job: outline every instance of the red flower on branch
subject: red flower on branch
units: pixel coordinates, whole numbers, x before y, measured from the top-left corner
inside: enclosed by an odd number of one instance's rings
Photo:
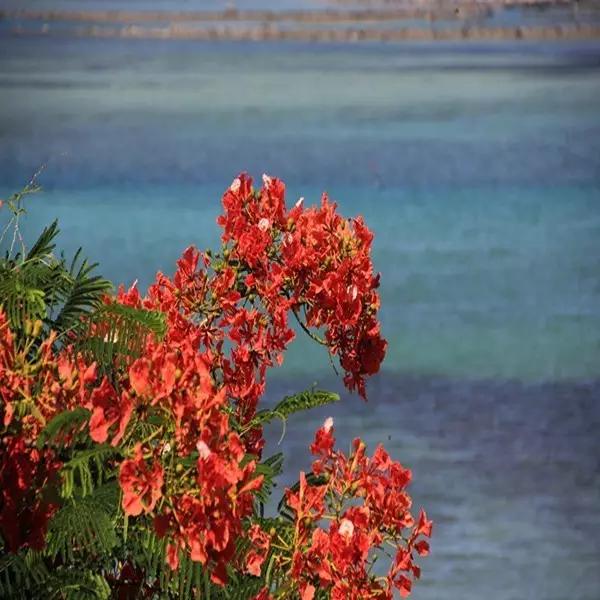
[[[143,512],[148,513],[153,511],[158,501],[162,496],[163,478],[163,468],[159,461],[154,460],[150,468],[144,458],[141,445],[137,444],[134,449],[134,458],[124,460],[121,464],[119,472],[119,482],[123,492],[122,505],[125,515],[136,516]]]
[[[116,446],[122,438],[131,417],[134,407],[133,400],[125,390],[119,395],[108,379],[104,377],[100,385],[92,390],[89,402],[92,413],[89,424],[91,439],[99,443],[105,442],[109,436],[109,430],[116,424],[117,428],[111,441],[112,446]]]
[[[44,498],[43,489],[56,480],[61,463],[55,459],[53,452],[46,450],[40,451],[30,445],[21,437],[5,437],[0,445],[0,531],[9,551],[16,552],[22,548],[28,547],[39,550],[44,547],[47,523],[58,507]]]
[[[311,597],[313,588],[329,590],[331,598],[378,598],[392,600],[394,588],[404,597],[410,593],[413,580],[420,577],[420,568],[414,563],[413,551],[424,557],[429,553],[429,544],[419,536],[431,536],[431,524],[422,510],[417,525],[410,513],[412,502],[405,489],[410,481],[410,471],[393,461],[380,445],[370,459],[366,454],[366,446],[359,440],[355,440],[352,453],[348,456],[334,450],[333,425],[329,419],[317,432],[310,451],[317,457],[313,464],[313,472],[325,479],[326,484],[310,485],[301,472],[299,493],[287,492],[288,505],[296,514],[292,574],[301,596]],[[371,574],[371,565],[384,544],[396,548],[396,554],[390,565],[387,577],[378,578]],[[318,511],[307,510],[301,499],[319,497]],[[322,526],[323,518],[330,524],[326,529]]]
[[[247,555],[245,568],[246,572],[257,577],[261,576],[261,568],[267,556],[270,547],[271,537],[261,529],[259,525],[253,524],[247,534],[251,544],[251,549]]]

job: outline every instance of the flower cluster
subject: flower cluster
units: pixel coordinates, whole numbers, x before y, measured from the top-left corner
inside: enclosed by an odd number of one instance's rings
[[[159,315],[165,325],[161,334],[147,330],[129,348],[120,338],[121,360],[100,358],[49,333],[41,340],[41,324],[32,324],[23,344],[16,343],[6,315],[0,309],[0,416],[4,433],[0,450],[0,532],[11,550],[43,545],[47,522],[57,507],[46,498],[62,467],[51,446],[37,443],[46,423],[65,411],[83,410],[87,422],[61,439],[61,458],[68,457],[72,440],[89,434],[88,443],[115,450],[109,466],[121,490],[121,512],[165,541],[167,564],[177,570],[183,554],[205,566],[215,584],[226,585],[228,567],[259,578],[266,562],[289,575],[285,585],[304,600],[311,600],[317,588],[331,591],[331,598],[391,598],[394,587],[406,596],[420,572],[412,557],[427,554],[431,524],[422,512],[416,524],[410,513],[411,501],[405,490],[411,474],[378,447],[372,458],[366,457],[364,444],[357,440],[349,457],[334,449],[333,426],[329,420],[317,433],[311,449],[315,457],[311,479],[302,474],[297,488],[287,491],[286,501],[294,516],[292,545],[281,545],[274,528],[266,532],[257,517],[257,494],[262,492],[265,471],[259,468],[265,441],[258,406],[265,389],[267,370],[282,363],[284,352],[295,335],[291,319],[341,361],[346,386],[366,398],[365,380],[378,371],[387,349],[377,320],[379,276],[374,273],[370,255],[373,236],[360,218],[345,220],[324,194],[319,207],[305,208],[302,199],[288,210],[285,204],[285,186],[280,180],[264,176],[262,188],[254,190],[250,177],[240,174],[223,195],[222,248],[214,254],[189,247],[183,253],[172,278],[160,272],[144,296],[135,285],[103,300],[106,308]],[[117,344],[113,324],[92,317],[86,330],[98,343]],[[386,575],[375,576],[371,569],[376,553],[386,544],[396,549],[393,561]],[[256,596],[260,600],[271,597],[269,585]],[[240,556],[240,537],[250,540]],[[131,555],[124,563],[136,570]]]
[[[135,287],[120,292],[114,301],[133,307],[160,311],[167,316],[167,329],[164,338],[147,337],[142,357],[134,361],[119,382],[119,391],[105,379],[91,396],[90,434],[95,441],[119,444],[133,415],[167,423],[154,441],[154,469],[172,459],[182,470],[178,479],[165,477],[164,502],[144,502],[138,490],[147,490],[143,483],[127,488],[123,505],[126,512],[133,509],[153,514],[158,534],[169,538],[169,563],[176,568],[179,550],[187,549],[194,560],[211,563],[214,580],[224,581],[225,566],[234,554],[234,539],[243,529],[242,521],[252,513],[253,492],[261,487],[262,478],[254,473],[264,445],[261,426],[250,426],[265,387],[267,369],[281,363],[284,350],[295,335],[287,320],[291,312],[305,329],[326,327],[324,344],[341,359],[347,385],[365,395],[364,378],[376,372],[386,350],[375,315],[379,304],[370,256],[371,234],[359,218],[351,222],[342,219],[324,196],[320,209],[304,209],[301,201],[287,211],[284,199],[285,186],[281,181],[265,176],[261,190],[253,191],[251,178],[240,174],[223,196],[224,214],[217,220],[223,229],[223,250],[215,257],[190,247],[183,253],[172,278],[160,273],[144,298]],[[146,472],[139,447],[134,458],[125,463],[127,471]],[[245,428],[242,433],[232,429],[228,409],[233,405],[236,419]],[[195,465],[183,467],[183,458],[195,457]],[[155,490],[157,501],[162,490]]]
[[[263,175],[263,186],[259,192],[254,192],[251,179],[240,174],[223,197],[224,213],[218,221],[223,228],[222,241],[231,246],[231,256],[251,269],[244,282],[249,292],[258,294],[266,307],[277,312],[283,326],[285,312],[290,310],[305,328],[325,329],[324,343],[332,354],[338,355],[345,374],[344,381],[350,390],[356,389],[366,398],[365,378],[376,373],[385,355],[386,343],[381,336],[377,317],[379,276],[374,274],[370,253],[373,236],[360,217],[348,220],[337,214],[337,207],[324,193],[320,206],[306,209],[302,198],[287,212],[284,200],[285,186],[280,180]]]
[[[16,404],[23,404],[30,409],[17,425],[21,434],[28,440],[35,440],[45,424],[58,413],[86,404],[91,385],[96,381],[96,364],[87,364],[81,356],[74,356],[71,347],[65,347],[59,352],[54,351],[55,335],[52,333],[40,343],[39,337],[42,325],[40,321],[27,324],[28,335],[24,344],[19,347],[11,330],[6,313],[0,307],[0,390],[2,423],[6,429],[12,423]]]
[[[13,552],[25,547],[40,549],[44,546],[47,523],[57,508],[56,504],[44,497],[44,489],[56,476],[61,464],[50,451],[41,451],[33,447],[21,436],[7,437],[2,440],[0,447],[0,531],[8,549]]]
[[[53,352],[54,334],[39,343],[38,337],[41,330],[41,322],[26,324],[27,340],[21,347],[17,344],[4,311],[0,308],[0,408],[1,424],[5,430],[0,448],[0,531],[10,550],[15,551],[23,547],[39,548],[43,545],[48,521],[57,506],[45,496],[45,487],[54,480],[61,465],[50,448],[35,448],[38,436],[47,422],[59,413],[85,403],[90,385],[95,379],[95,367],[84,363],[80,357],[74,359],[69,348],[60,353]],[[15,413],[24,414],[19,419]]]
[[[287,503],[295,514],[295,527],[291,576],[297,584],[302,600],[313,600],[316,588],[329,590],[331,599],[340,600],[350,598],[372,598],[392,600],[394,588],[404,597],[410,594],[413,579],[419,578],[420,570],[414,561],[414,553],[424,556],[428,554],[429,544],[423,537],[430,537],[432,525],[422,510],[416,523],[410,511],[412,502],[405,489],[411,478],[411,472],[399,463],[392,461],[382,446],[378,446],[372,457],[367,457],[364,443],[356,438],[350,456],[334,450],[333,424],[330,418],[317,432],[311,450],[316,457],[313,463],[313,474],[318,481],[311,485],[302,473],[298,490],[287,490]],[[387,575],[375,576],[372,569],[376,557],[382,554],[384,547],[393,549],[394,553]],[[329,524],[325,529],[321,524],[325,519]]]
[[[166,315],[167,327],[163,339],[150,336],[145,340],[143,355],[132,362],[119,381],[119,394],[111,384],[103,382],[106,393],[91,399],[95,409],[90,422],[90,432],[96,441],[105,441],[114,429],[112,443],[119,442],[128,426],[132,438],[139,439],[145,426],[148,434],[133,447],[133,456],[121,463],[119,479],[123,493],[122,508],[130,516],[146,514],[153,516],[155,531],[161,538],[168,537],[167,560],[173,569],[178,568],[180,551],[187,551],[192,559],[210,566],[213,581],[223,584],[226,580],[226,567],[235,552],[235,541],[243,531],[243,520],[252,514],[254,493],[262,485],[262,477],[256,475],[256,457],[251,457],[239,433],[233,429],[229,414],[230,390],[217,375],[223,364],[223,337],[220,329],[207,318],[200,322],[196,317],[214,300],[209,296],[210,284],[206,271],[198,269],[200,253],[191,247],[184,254],[172,279],[160,274],[146,297],[142,298],[136,288],[121,290],[115,301],[132,307],[160,310]],[[147,422],[161,423],[148,431]]]

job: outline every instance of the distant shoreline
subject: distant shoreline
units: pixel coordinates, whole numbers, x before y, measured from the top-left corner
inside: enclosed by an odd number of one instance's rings
[[[0,11],[0,20],[32,20],[101,23],[184,22],[213,22],[217,21],[238,22],[258,21],[263,22],[334,23],[405,20],[418,19],[433,21],[440,20],[461,20],[465,18],[490,16],[495,8],[492,4],[473,3],[457,4],[449,3],[445,6],[433,7],[427,5],[385,9],[371,8],[344,9],[290,10],[239,10],[235,9],[208,11],[209,10],[194,11],[118,10],[36,10],[28,9]]]
[[[224,26],[220,27],[196,28],[187,26],[145,27],[134,25],[119,27],[103,27],[95,26],[75,27],[68,30],[54,29],[47,25],[35,27],[14,27],[9,30],[10,34],[17,36],[74,37],[137,39],[185,40],[214,41],[295,41],[318,42],[393,42],[434,41],[547,41],[600,40],[600,25],[501,27],[479,27],[465,26],[455,29],[440,30],[411,28],[386,30],[369,28],[323,29],[283,29],[270,26],[235,28]]]
[[[101,10],[89,11],[65,10],[0,10],[0,20],[3,30],[18,36],[48,36],[112,38],[270,41],[286,40],[314,42],[347,42],[370,41],[389,42],[424,41],[575,40],[600,40],[600,5],[580,3],[589,9],[598,11],[598,20],[587,21],[578,19],[577,5],[566,0],[524,0],[476,2],[472,0],[460,0],[453,2],[392,5],[387,9],[364,7],[356,9],[282,10],[158,11]],[[540,7],[573,7],[571,16],[557,23],[497,24],[492,19],[496,11],[515,7],[535,10]]]
[[[310,23],[334,23],[411,20],[415,19],[429,21],[450,20],[459,21],[478,17],[483,18],[502,10],[517,8],[531,10],[560,7],[573,9],[574,15],[580,7],[600,11],[600,3],[592,0],[577,2],[572,0],[431,0],[411,3],[389,1],[383,3],[390,8],[373,7],[368,0],[352,2],[363,6],[352,8],[339,8],[264,10],[252,9],[242,10],[234,8],[219,10],[50,10],[24,9],[0,10],[0,20],[34,20],[95,23],[128,23],[159,22],[168,23],[213,22],[217,21],[234,22],[260,21],[264,23],[283,22]],[[343,4],[347,0],[336,0]]]

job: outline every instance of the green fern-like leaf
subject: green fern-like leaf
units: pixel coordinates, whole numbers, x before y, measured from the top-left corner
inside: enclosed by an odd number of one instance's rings
[[[23,258],[19,253],[14,256],[8,256],[0,262],[0,296],[12,327],[19,338],[27,320],[40,319],[45,322],[48,329],[52,329],[60,334],[77,329],[82,317],[101,303],[101,298],[113,288],[110,282],[92,273],[96,266],[81,258],[81,251],[77,252],[69,270],[66,265],[64,258],[58,259],[53,254],[55,247],[55,239],[59,232],[57,222],[55,221],[45,228],[31,248]]]
[[[117,544],[117,537],[113,520],[106,510],[106,499],[92,495],[79,498],[71,498],[50,521],[47,536],[47,553],[54,559],[59,556],[61,561],[71,563],[78,557],[85,555],[101,555],[109,553]]]
[[[46,315],[45,292],[34,284],[33,278],[28,276],[30,269],[24,271],[14,270],[1,270],[0,275],[0,296],[2,300],[3,308],[7,315],[12,330],[23,330],[27,320],[43,319]]]
[[[52,577],[47,583],[46,593],[38,598],[47,598],[51,600],[109,600],[111,597],[111,590],[108,583],[102,574],[96,573],[90,569],[82,568],[76,568],[60,567],[55,572]]]
[[[59,232],[58,222],[56,219],[48,226],[44,228],[42,232],[25,257],[25,262],[39,261],[40,260],[46,259],[51,256],[55,248],[55,244],[54,241]]]
[[[107,444],[100,444],[88,449],[76,451],[70,460],[65,463],[60,471],[63,478],[63,482],[61,493],[64,498],[71,498],[76,493],[83,497],[88,495],[105,480],[107,475],[106,471],[108,460],[120,453],[117,449]]]
[[[154,335],[160,339],[166,333],[166,317],[162,312],[140,309],[115,303],[111,303],[99,307],[86,321],[87,334],[81,335],[77,346],[78,350],[97,362],[100,372],[107,372],[113,369],[115,362],[127,365],[133,360],[141,355],[144,341],[148,335]]]
[[[74,330],[80,326],[82,317],[87,313],[101,306],[102,297],[112,289],[112,283],[98,275],[91,275],[92,271],[97,267],[97,263],[90,263],[85,259],[80,259],[82,249],[78,249],[68,272],[67,283],[59,291],[59,298],[62,306],[51,324],[52,329],[60,332]]]
[[[256,426],[271,422],[276,419],[280,419],[285,422],[291,414],[339,401],[341,397],[336,393],[319,390],[308,390],[286,397],[281,401],[272,409],[265,409],[258,412],[252,421],[251,426]]]
[[[284,453],[278,453],[266,459],[263,463],[259,463],[256,468],[256,474],[265,476],[261,489],[257,492],[255,496],[258,503],[258,510],[262,517],[264,510],[264,506],[267,502],[275,485],[275,478],[282,473],[283,465]]]
[[[30,550],[15,554],[7,553],[0,557],[0,597],[8,599],[25,599],[32,598],[35,592],[50,576],[41,552]]]
[[[0,598],[7,600],[108,600],[111,596],[111,591],[107,581],[102,575],[91,570],[70,566],[61,566],[48,568],[42,552],[29,550],[23,553],[15,554],[6,554],[0,558]]]
[[[136,308],[130,306],[119,304],[110,304],[103,307],[102,314],[122,319],[127,322],[131,322],[136,323],[142,327],[155,334],[157,337],[162,338],[166,332],[166,319],[163,312]]]
[[[274,408],[274,412],[287,417],[293,413],[314,408],[320,406],[339,401],[341,397],[337,394],[332,392],[317,390],[308,390],[291,396],[286,397]]]
[[[231,573],[227,587],[222,590],[222,598],[229,600],[251,600],[264,586],[264,581],[260,578],[247,575],[240,575],[237,573]]]
[[[93,493],[94,499],[94,503],[112,517],[116,517],[119,512],[119,501],[121,493],[121,489],[116,479],[113,479],[108,482],[96,487]]]
[[[38,437],[37,444],[38,448],[42,448],[46,444],[51,444],[59,441],[66,436],[71,436],[82,429],[85,424],[89,421],[90,415],[90,411],[82,407],[78,407],[69,411],[64,411],[58,414],[49,421]]]
[[[145,572],[147,581],[153,583],[160,578],[161,571],[166,567],[165,552],[166,554],[166,541],[157,537],[152,529],[143,529],[141,530],[136,530],[127,538],[127,549],[135,564],[142,568]]]

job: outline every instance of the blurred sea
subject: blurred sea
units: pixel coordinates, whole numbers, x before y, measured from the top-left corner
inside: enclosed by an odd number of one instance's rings
[[[326,189],[345,215],[362,214],[375,233],[374,260],[382,275],[382,322],[390,346],[384,369],[371,385],[369,404],[348,396],[338,406],[292,419],[282,445],[289,455],[287,482],[309,465],[308,446],[313,430],[332,413],[342,446],[359,434],[373,445],[380,441],[414,472],[413,494],[437,522],[430,557],[423,561],[423,582],[414,589],[414,599],[596,600],[600,594],[600,44],[446,44],[337,46],[333,45],[216,43],[1,37],[0,43],[0,198],[20,188],[42,163],[47,165],[41,179],[46,191],[30,199],[25,231],[29,239],[51,218],[60,218],[61,244],[68,254],[81,245],[108,278],[128,284],[137,278],[144,288],[158,269],[171,272],[178,254],[191,242],[203,248],[216,244],[220,195],[240,170],[277,175],[287,182],[289,203],[303,195],[310,204]],[[340,389],[321,351],[299,338],[280,369],[270,374],[269,400],[313,384]],[[275,448],[279,432],[275,426],[270,433]]]

